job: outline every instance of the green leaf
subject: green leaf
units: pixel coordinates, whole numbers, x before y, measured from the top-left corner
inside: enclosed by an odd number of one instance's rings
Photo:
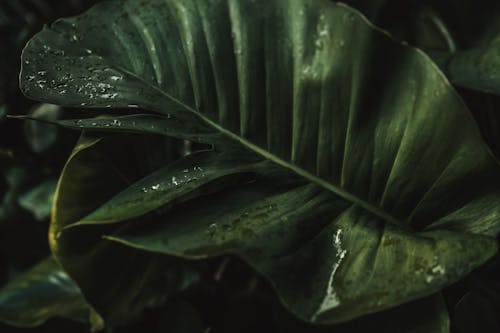
[[[140,314],[143,308],[161,304],[170,296],[187,288],[197,281],[198,276],[191,266],[176,259],[135,250],[102,239],[102,235],[116,229],[120,225],[90,226],[83,230],[74,228],[63,230],[67,225],[78,221],[108,201],[114,195],[158,168],[160,163],[164,165],[179,157],[172,144],[172,139],[167,139],[161,144],[163,137],[153,136],[121,135],[102,138],[86,134],[81,140],[70,157],[63,171],[57,187],[49,239],[52,251],[64,268],[80,287],[88,301],[111,327],[126,322]],[[152,156],[156,157],[156,161],[148,163]]]
[[[197,128],[191,123],[175,118],[153,114],[134,114],[130,115],[113,117],[109,116],[104,116],[92,118],[71,119],[59,120],[49,120],[34,116],[10,116],[10,118],[29,120],[56,125],[65,128],[80,130],[99,132],[126,133],[142,133],[164,135],[170,135],[187,140],[205,142],[216,142],[223,139],[218,135],[202,127]],[[188,133],[186,133],[186,128],[191,128]]]
[[[217,154],[212,151],[203,151],[189,155],[184,158],[169,164],[132,184],[109,200],[103,205],[92,211],[90,215],[84,217],[79,221],[68,226],[110,223],[133,219],[159,208],[163,209],[221,189],[222,178],[231,177],[238,179],[243,175],[259,170],[264,170],[270,164],[262,163],[251,163],[251,158],[237,152]],[[216,180],[215,185],[210,183]]]
[[[442,14],[449,29],[454,32],[454,36],[457,41],[457,49],[450,53],[446,62],[441,67],[454,84],[475,90],[496,94],[500,94],[500,54],[498,50],[500,46],[500,7],[497,1],[487,1],[482,4],[489,9],[485,11],[473,1],[464,1],[460,2],[450,1],[431,4]]]
[[[190,124],[180,136],[178,130],[165,133],[177,137],[200,134],[210,141],[210,135],[220,135],[310,183],[301,187],[282,186],[280,181],[267,178],[196,201],[196,211],[190,205],[179,208],[162,223],[143,221],[105,232],[128,245],[171,255],[201,258],[236,251],[270,279],[289,308],[303,319],[327,323],[343,321],[431,294],[452,283],[496,253],[495,236],[500,229],[500,176],[498,165],[486,147],[469,112],[437,66],[421,51],[395,42],[352,9],[325,1],[283,0],[250,2],[241,0],[187,1],[147,1],[105,1],[79,17],[60,20],[36,35],[24,48],[21,87],[26,96],[67,106],[112,107],[138,106]],[[91,192],[91,182],[108,184],[110,177],[96,172],[73,184],[63,175],[60,193],[71,193],[77,189],[82,194],[60,197],[56,207],[73,211]],[[53,240],[60,227],[79,221],[125,187],[112,185],[78,212],[56,217],[52,227]],[[88,226],[64,231],[70,240],[85,239]],[[69,169],[90,169],[70,160],[66,174],[83,174]],[[210,227],[214,222],[234,228],[234,233]],[[63,253],[54,240],[52,248]]]
[[[445,69],[452,82],[460,86],[495,94],[500,94],[500,29],[497,36],[480,47],[472,49],[464,50],[457,52],[451,56]]]
[[[52,317],[62,317],[79,321],[87,321],[89,313],[89,308],[83,298],[79,289],[68,276],[59,266],[52,256],[41,262],[27,272],[17,277],[0,290],[0,321],[7,323],[11,325],[26,327],[32,327],[40,325]]]
[[[23,208],[31,212],[34,217],[40,221],[49,218],[53,202],[53,199],[56,188],[56,181],[52,179],[43,182],[24,193],[19,196],[18,201],[19,205]]]
[[[433,293],[458,280],[496,252],[496,241],[487,237],[458,232],[439,230],[416,233],[401,230],[368,213],[344,200],[338,200],[331,194],[311,184],[290,189],[279,187],[276,183],[256,180],[258,182],[189,203],[194,209],[182,205],[170,212],[162,223],[155,221],[132,224],[107,238],[143,250],[194,259],[233,253],[244,259],[270,280],[287,306],[302,319],[323,323],[347,321],[363,314],[378,311]]]
[[[322,326],[306,324],[282,315],[278,319],[282,330],[279,332],[300,333],[328,333],[332,332],[339,333],[366,332],[374,330],[378,333],[450,333],[450,322],[445,302],[441,294],[436,294],[431,296],[399,306],[395,308],[383,311],[375,314],[367,315],[346,323],[336,325]]]

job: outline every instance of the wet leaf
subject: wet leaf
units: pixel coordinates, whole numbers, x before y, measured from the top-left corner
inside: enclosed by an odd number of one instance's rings
[[[92,118],[69,119],[61,120],[51,120],[45,119],[35,116],[11,116],[11,118],[29,120],[36,122],[51,124],[66,128],[83,131],[122,133],[143,133],[163,135],[171,135],[175,132],[175,137],[193,141],[210,142],[216,142],[224,139],[219,135],[202,127],[197,128],[191,123],[169,116],[165,116],[153,114],[134,114],[130,115],[113,117],[109,116],[104,116]],[[191,128],[190,133],[186,133],[186,128]]]
[[[161,305],[171,296],[189,287],[198,280],[198,275],[190,265],[176,259],[135,250],[102,239],[103,234],[121,226],[117,224],[85,227],[85,230],[72,228],[63,230],[67,225],[76,222],[104,204],[115,195],[143,177],[158,168],[161,162],[165,165],[179,157],[172,140],[157,136],[118,135],[104,138],[87,134],[82,138],[70,157],[59,180],[50,230],[50,244],[53,252],[69,275],[73,278],[82,290],[89,302],[110,326],[122,325],[141,313],[144,308]]]
[[[21,89],[30,98],[73,107],[140,107],[188,124],[183,131],[165,129],[165,134],[180,138],[195,136],[210,143],[214,134],[283,168],[283,174],[302,178],[305,185],[282,184],[283,179],[259,175],[253,184],[246,184],[173,208],[159,224],[157,217],[100,230],[93,226],[67,229],[55,240],[64,227],[79,221],[126,187],[101,161],[109,154],[77,148],[60,181],[59,194],[51,234],[53,251],[60,257],[74,258],[63,266],[71,273],[84,268],[85,256],[91,257],[88,251],[80,252],[105,234],[126,245],[153,252],[191,258],[204,258],[229,252],[239,254],[270,279],[288,308],[304,320],[333,324],[427,296],[456,281],[491,257],[498,250],[494,237],[500,229],[500,172],[468,111],[439,68],[421,51],[396,42],[349,7],[324,1],[287,0],[265,1],[127,1],[106,1],[81,16],[60,20],[40,32],[27,44],[22,57]],[[111,301],[94,291],[89,294],[98,310],[105,314]],[[80,285],[85,293],[93,288],[81,275]],[[223,150],[225,145],[215,141],[215,150]],[[97,234],[91,242],[87,232]],[[100,183],[99,190],[91,182]]]
[[[279,184],[259,180],[255,183],[189,203],[195,210],[182,205],[167,214],[161,224],[157,219],[130,225],[106,238],[143,250],[194,259],[199,259],[231,253],[241,257],[269,279],[288,308],[305,320],[323,323],[347,321],[363,314],[382,310],[435,292],[461,278],[496,252],[496,241],[487,237],[458,232],[439,230],[416,233],[402,230],[350,204],[313,185],[280,188]]]

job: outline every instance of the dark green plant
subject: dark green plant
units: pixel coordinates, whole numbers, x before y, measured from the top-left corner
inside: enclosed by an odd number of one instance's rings
[[[76,283],[64,297],[44,300],[44,312],[28,311],[24,324],[38,323],[52,316],[73,316],[74,290],[81,290],[77,313],[88,312],[92,328],[128,326],[154,306],[178,312],[175,331],[233,331],[235,327],[191,307],[207,294],[224,297],[220,284],[236,280],[224,278],[227,262],[233,262],[251,282],[241,295],[229,299],[261,301],[273,310],[265,322],[276,331],[298,332],[363,331],[377,326],[383,332],[450,332],[448,289],[497,254],[497,236],[500,229],[500,169],[474,118],[451,82],[481,91],[499,92],[497,81],[469,75],[471,71],[455,50],[438,49],[449,38],[433,30],[435,20],[390,25],[393,32],[419,31],[414,42],[428,53],[392,38],[351,7],[322,0],[245,1],[241,0],[104,1],[80,16],[59,20],[32,37],[23,51],[20,87],[25,96],[42,102],[77,108],[111,108],[98,116],[60,120],[28,116],[24,117],[83,132],[58,179],[48,241],[57,263],[46,279],[57,271],[67,275]],[[360,8],[383,26],[384,1]],[[0,305],[0,320],[18,324]],[[22,291],[14,280],[3,292]],[[460,64],[446,71],[443,58]],[[434,13],[430,6],[423,13]]]

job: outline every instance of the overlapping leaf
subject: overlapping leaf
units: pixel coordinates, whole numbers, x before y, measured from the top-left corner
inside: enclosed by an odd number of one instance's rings
[[[127,248],[102,239],[102,235],[123,226],[109,223],[131,220],[149,213],[144,219],[154,221],[160,209],[164,209],[170,205],[213,192],[213,181],[217,181],[217,189],[229,186],[240,179],[248,181],[248,169],[253,170],[252,157],[244,157],[250,164],[245,168],[240,157],[235,164],[235,157],[222,158],[226,155],[212,151],[201,151],[175,161],[179,156],[171,140],[160,136],[128,136],[101,137],[86,136],[75,149],[66,166],[59,181],[50,234],[51,247],[63,266],[81,287],[87,298],[110,324],[114,325],[125,316],[135,313],[145,306],[161,303],[171,294],[184,289],[196,281],[196,275],[190,267],[174,259],[159,255],[153,255]],[[68,227],[74,224],[97,224],[101,226],[82,229]],[[162,164],[167,166],[155,171]]]
[[[60,232],[66,224],[77,221],[121,189],[162,163],[175,159],[178,155],[172,142],[159,137],[116,136],[105,139],[88,135],[84,136],[69,159],[59,181],[53,213],[50,234],[52,250],[64,268],[78,284],[89,301],[110,325],[129,321],[145,307],[161,304],[170,295],[186,288],[196,281],[197,276],[191,268],[175,260],[156,255],[152,255],[114,245],[100,239],[104,229],[98,229]],[[113,230],[108,227],[105,231]]]
[[[279,0],[271,1],[148,1],[129,0],[104,2],[82,16],[58,21],[34,37],[24,50],[21,86],[25,94],[37,99],[67,106],[139,106],[190,124],[181,135],[178,129],[165,134],[185,138],[188,134],[207,139],[221,135],[308,182],[307,186],[282,187],[279,181],[262,177],[235,190],[225,190],[196,202],[197,211],[181,206],[168,213],[163,223],[143,221],[108,231],[110,238],[134,247],[177,256],[202,258],[229,252],[239,254],[270,279],[289,308],[303,319],[326,323],[339,322],[434,293],[484,262],[497,250],[494,238],[499,229],[500,177],[498,166],[481,139],[471,116],[442,73],[423,53],[391,40],[349,7],[322,1]],[[52,228],[52,248],[61,257],[75,245],[61,239],[78,239],[92,227],[72,228],[62,233],[59,242],[55,237],[62,228],[85,217],[124,186],[108,186],[107,193],[76,214],[55,215]],[[68,175],[83,162],[70,161],[58,192],[82,191],[67,202],[61,194],[55,207],[73,210],[85,192],[93,192],[83,180],[71,185]],[[86,176],[101,177],[96,170]]]

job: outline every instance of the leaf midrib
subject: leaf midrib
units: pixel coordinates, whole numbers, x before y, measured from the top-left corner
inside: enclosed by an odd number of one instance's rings
[[[267,159],[279,165],[288,169],[314,183],[322,187],[352,203],[368,211],[390,223],[402,227],[402,222],[378,207],[362,199],[340,187],[328,182],[313,174],[293,164],[282,159],[268,151],[258,146],[236,134],[226,129],[202,114],[198,112],[193,108],[164,91],[159,87],[148,82],[135,73],[115,64],[111,64],[107,63],[107,65],[132,77],[148,87],[156,91],[163,96],[199,118],[213,128],[231,139],[238,142],[247,148]]]

